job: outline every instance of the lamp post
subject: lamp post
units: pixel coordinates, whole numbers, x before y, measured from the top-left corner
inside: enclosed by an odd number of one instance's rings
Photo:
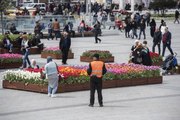
[[[124,9],[124,0],[119,0],[119,10]]]
[[[131,12],[134,12],[134,4],[135,4],[134,0],[131,0]]]

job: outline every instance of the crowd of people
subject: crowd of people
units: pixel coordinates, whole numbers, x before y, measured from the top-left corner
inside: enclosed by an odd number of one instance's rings
[[[146,35],[146,29],[148,25],[150,28],[150,35],[153,41],[152,52],[155,52],[155,47],[158,46],[158,54],[164,57],[166,48],[167,47],[173,56],[174,53],[171,47],[171,40],[172,36],[170,31],[169,31],[165,21],[161,20],[160,26],[157,26],[156,21],[152,19],[150,13],[146,13],[145,15],[141,15],[137,13],[131,16],[130,15],[126,15],[124,28],[125,33],[125,37],[128,38],[137,39],[131,49],[130,62],[137,64],[142,64],[148,66],[152,66],[152,60],[150,54],[150,49],[147,44]],[[59,48],[62,53],[62,65],[66,65],[68,57],[68,52],[71,46],[71,36],[75,36],[75,32],[73,29],[73,23],[68,22],[64,27],[61,32],[59,20],[54,18],[54,22],[51,18],[48,24],[48,40],[56,38],[57,41],[60,37],[59,44]],[[90,63],[87,72],[90,76],[90,86],[91,90],[90,95],[90,102],[89,106],[93,108],[94,102],[94,98],[95,88],[98,92],[98,98],[100,107],[103,107],[102,95],[101,90],[102,92],[102,77],[107,71],[103,62],[99,61],[99,55],[95,54],[93,57],[94,61]],[[23,63],[20,69],[29,68],[39,68],[34,59],[30,61],[29,56],[30,52],[29,52],[32,45],[39,45],[40,41],[39,35],[41,34],[42,27],[37,20],[34,29],[34,38],[31,43],[28,38],[26,33],[20,35],[18,42],[19,42],[21,51],[23,56]],[[100,43],[102,40],[97,36],[101,35],[101,24],[104,28],[104,21],[107,21],[107,13],[103,11],[99,11],[102,6],[95,4],[92,9],[95,13],[93,17],[93,27],[87,26],[84,20],[81,21],[78,27],[78,30],[84,38],[84,31],[93,31],[95,39],[95,43]],[[48,96],[54,97],[58,87],[58,76],[59,70],[58,72],[57,64],[53,61],[50,55],[47,59],[47,63],[44,68],[45,68],[44,74],[46,74],[48,81]],[[63,14],[63,10],[69,9],[68,11],[73,8],[70,8],[69,4],[55,7],[53,5],[49,5],[48,12],[54,12],[54,10],[58,11],[58,14]],[[13,45],[8,35],[10,33],[6,33],[3,40],[4,47],[12,54]],[[110,21],[115,22],[115,18],[114,14],[110,12]],[[85,9],[77,5],[74,9],[77,12]],[[176,12],[174,24],[176,21],[179,23],[178,19],[180,15]],[[17,30],[13,26],[11,32],[14,34]],[[143,34],[144,41],[141,43],[141,34]],[[162,44],[162,55],[161,52],[161,42]],[[111,26],[108,28],[115,27],[116,26]],[[139,35],[137,32],[139,29]]]

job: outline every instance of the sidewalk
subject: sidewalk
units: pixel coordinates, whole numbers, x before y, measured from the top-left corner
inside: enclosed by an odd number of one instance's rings
[[[89,101],[89,91],[74,92],[57,94],[57,98],[50,98],[45,94],[14,90],[4,89],[2,87],[2,75],[4,70],[0,70],[0,120],[57,120],[179,120],[180,118],[180,75],[169,75],[163,77],[163,84],[150,85],[130,87],[126,87],[109,89],[104,89],[103,92],[104,107],[99,107],[96,96],[96,103],[94,108],[88,107]],[[115,57],[115,63],[127,63],[128,58],[131,47],[135,40],[125,38],[123,33],[115,30],[107,30],[103,32],[103,36],[101,36],[102,42],[98,44],[93,43],[95,42],[94,37],[76,38],[72,38],[72,50],[75,54],[75,58],[67,61],[68,65],[76,65],[74,64],[88,65],[88,63],[80,62],[80,56],[84,51],[89,50],[95,49],[102,50],[109,50]],[[169,29],[172,33],[173,37],[172,42],[172,46],[173,50],[177,52],[178,56],[177,57],[180,63],[180,42],[179,40],[180,36],[179,32],[180,28],[179,24],[173,24],[173,22],[168,22]],[[40,55],[30,55],[30,59],[35,58],[40,66],[44,66],[46,63],[46,59],[40,58]],[[46,46],[58,46],[59,41],[49,41],[43,38],[42,42],[44,42]],[[149,34],[149,26],[147,29],[147,38],[148,44],[151,50],[152,43],[152,39]],[[60,65],[61,65],[61,60],[54,60]],[[166,50],[166,55],[168,55],[170,51]]]

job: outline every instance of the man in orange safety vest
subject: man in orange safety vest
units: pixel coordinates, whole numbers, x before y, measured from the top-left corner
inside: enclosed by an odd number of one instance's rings
[[[99,54],[94,54],[93,59],[93,61],[89,64],[89,68],[87,70],[88,75],[90,75],[90,102],[89,106],[92,107],[93,107],[94,103],[94,98],[95,100],[94,96],[96,88],[97,89],[98,97],[98,99],[100,107],[103,107],[103,103],[102,90],[102,79],[103,75],[107,72],[104,62],[100,61],[99,60]]]

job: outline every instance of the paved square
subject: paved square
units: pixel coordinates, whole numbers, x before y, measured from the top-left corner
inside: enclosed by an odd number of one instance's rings
[[[174,75],[164,76],[163,79],[164,80],[163,84],[140,86],[109,89],[104,89],[103,91],[104,107],[102,108],[98,107],[97,100],[94,108],[88,107],[89,101],[89,91],[65,93],[58,94],[56,98],[50,98],[45,94],[5,89],[2,88],[3,72],[4,70],[0,70],[0,120],[67,120],[180,120],[180,75]],[[88,63],[80,62],[80,56],[84,51],[89,50],[109,50],[115,57],[115,63],[127,63],[131,47],[135,40],[125,38],[123,33],[116,30],[109,30],[105,29],[107,30],[103,30],[103,35],[101,36],[102,42],[96,45],[95,42],[94,37],[72,38],[72,50],[75,54],[75,59],[68,59],[67,63],[70,65],[80,64],[84,65],[88,65]],[[180,33],[180,24],[173,24],[173,21],[166,21],[172,34],[172,49],[178,54],[177,58],[180,63]],[[40,58],[40,55],[30,55],[30,58],[35,58],[40,66],[46,65],[46,59]],[[46,46],[58,46],[59,41],[49,41],[45,39],[41,41],[44,42]],[[152,47],[152,39],[150,36],[149,26],[146,30],[148,45],[151,50]],[[61,60],[54,60],[60,65],[61,65]],[[169,55],[169,51],[167,50],[165,55]]]

